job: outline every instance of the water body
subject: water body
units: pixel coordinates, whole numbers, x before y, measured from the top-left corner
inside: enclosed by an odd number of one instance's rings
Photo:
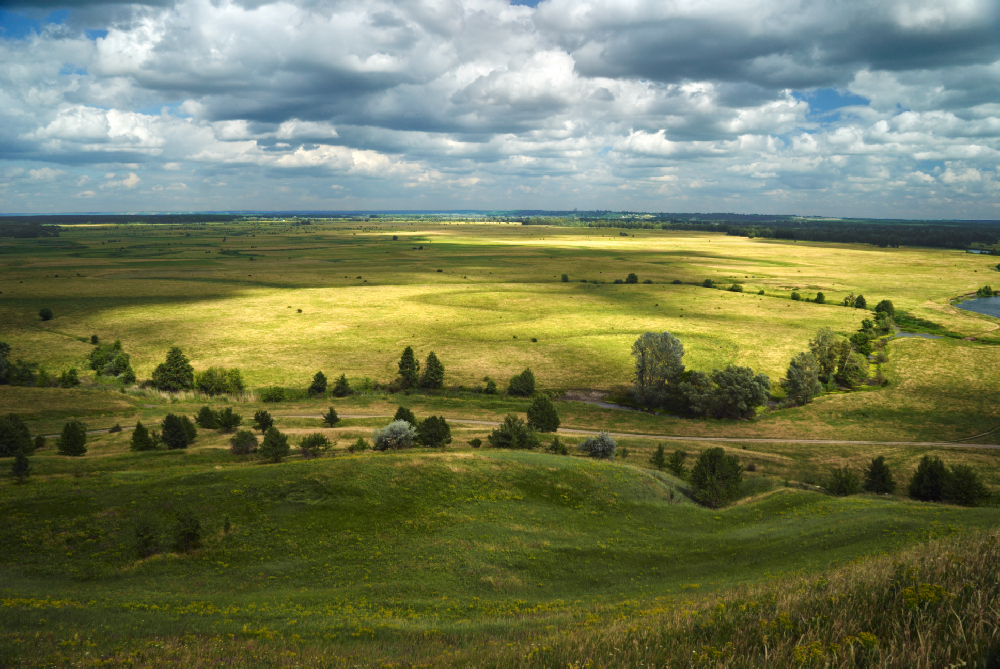
[[[995,296],[993,297],[982,297],[963,301],[955,305],[960,309],[966,310],[991,316],[995,318],[1000,318],[1000,297]]]
[[[898,332],[894,335],[897,337],[903,338],[918,337],[916,338],[936,339],[940,339],[944,337],[940,335],[935,335],[927,333],[918,333]]]

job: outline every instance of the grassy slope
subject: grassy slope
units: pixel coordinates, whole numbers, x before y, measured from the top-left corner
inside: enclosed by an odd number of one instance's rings
[[[837,500],[812,493],[780,490],[726,510],[712,511],[669,497],[673,479],[629,466],[546,455],[499,452],[373,454],[271,465],[237,461],[214,448],[143,455],[124,453],[120,435],[97,439],[90,456],[78,461],[43,455],[34,458],[38,475],[23,486],[2,482],[3,558],[0,618],[6,631],[0,644],[10,662],[21,639],[34,638],[33,660],[138,651],[159,635],[195,634],[206,649],[230,633],[240,639],[267,638],[297,643],[329,655],[404,659],[412,650],[432,657],[449,646],[470,649],[491,643],[524,642],[526,635],[588,615],[611,619],[630,607],[656,607],[663,597],[723,588],[792,572],[823,570],[864,555],[896,550],[914,542],[996,523],[996,509],[962,509],[864,497]],[[204,522],[205,547],[190,557],[162,556],[138,562],[131,553],[131,531],[136,515],[148,514],[168,532],[173,510],[192,507]],[[225,516],[233,522],[232,534],[221,533]]]

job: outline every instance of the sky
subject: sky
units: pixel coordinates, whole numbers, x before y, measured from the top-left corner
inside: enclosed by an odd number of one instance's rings
[[[1000,219],[1000,0],[545,0],[523,4],[500,0],[144,0],[3,0],[0,11],[0,213],[228,210],[553,209],[763,213],[859,217]]]

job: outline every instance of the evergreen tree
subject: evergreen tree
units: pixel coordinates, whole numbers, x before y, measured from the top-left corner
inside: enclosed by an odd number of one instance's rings
[[[174,392],[193,388],[194,382],[194,373],[189,361],[180,348],[175,346],[170,348],[165,362],[157,366],[153,373],[152,378],[153,385],[160,390],[170,391]]]
[[[75,420],[71,420],[64,425],[60,438],[58,440],[57,449],[60,454],[71,456],[83,456],[87,451],[86,443],[87,439],[87,428],[82,422]]]
[[[495,448],[516,449],[532,449],[540,446],[540,442],[535,431],[526,425],[526,423],[514,414],[508,414],[500,425],[492,431],[488,438],[490,445]]]
[[[32,453],[32,442],[28,428],[18,415],[12,413],[0,418],[0,457],[10,457],[19,452]]]
[[[264,434],[263,440],[258,451],[262,457],[275,463],[279,462],[288,455],[289,451],[288,437],[272,426],[268,428]]]
[[[884,456],[878,456],[865,468],[863,490],[877,494],[890,494],[894,492],[896,485],[888,465],[886,464]]]
[[[723,449],[718,447],[705,450],[699,457],[698,461],[692,470],[690,478],[695,498],[699,502],[712,508],[716,508],[735,498],[738,493],[743,469],[736,456],[727,455]]]
[[[982,482],[977,472],[971,467],[967,465],[953,465],[943,490],[945,500],[957,504],[965,506],[976,506],[988,499],[990,495],[989,491]]]
[[[535,392],[535,378],[530,369],[526,369],[521,373],[516,375],[510,379],[507,393],[514,396],[529,397]]]
[[[544,395],[538,395],[530,406],[527,411],[527,424],[538,432],[555,432],[561,423],[556,410],[550,399]]]
[[[333,427],[340,420],[334,408],[331,406],[326,414],[324,414],[322,418],[323,422],[329,426],[329,427]]]
[[[351,395],[353,392],[348,382],[346,375],[342,374],[335,383],[332,393],[335,397],[345,397]]]
[[[147,429],[139,420],[134,428],[131,437],[131,442],[130,449],[137,452],[154,450],[156,446]]]
[[[941,501],[944,496],[944,490],[947,483],[948,473],[941,458],[925,455],[921,460],[909,483],[908,493],[911,498],[923,501]]]
[[[404,351],[398,364],[399,372],[401,383],[404,388],[410,388],[416,386],[419,380],[419,363],[416,359],[412,347],[407,346]]]
[[[440,389],[443,385],[445,370],[443,365],[439,360],[433,351],[429,353],[426,360],[423,374],[420,379],[420,387],[427,389]]]
[[[684,465],[688,453],[680,450],[675,450],[668,460],[666,465],[667,469],[679,478],[685,478],[687,472],[685,464]]]
[[[409,409],[403,406],[399,406],[393,418],[394,421],[402,420],[407,422],[414,426],[416,426],[418,422],[413,412]]]
[[[451,443],[452,440],[450,427],[443,416],[439,417],[431,416],[420,423],[417,429],[417,436],[419,441],[423,446],[431,448],[442,448],[446,445]]]
[[[21,484],[30,475],[31,469],[30,461],[25,453],[19,450],[15,454],[13,463],[12,464],[11,473]]]
[[[197,436],[197,430],[194,424],[187,415],[181,415],[180,418],[182,426],[183,427],[188,445],[193,444]]]
[[[249,430],[239,430],[230,440],[230,453],[237,455],[246,455],[256,452],[258,447],[258,441],[256,436]]]
[[[222,432],[233,432],[242,422],[242,416],[234,411],[231,407],[228,407],[217,413],[217,421],[219,428]]]
[[[202,406],[195,419],[196,424],[205,429],[216,429],[219,427],[218,416],[209,406]]]
[[[664,447],[661,443],[657,448],[653,455],[650,457],[649,462],[652,465],[658,470],[662,471],[667,464]]]
[[[320,433],[314,433],[303,438],[300,443],[300,447],[302,454],[305,459],[312,459],[320,456],[331,447],[331,442],[326,436]]]
[[[161,424],[161,439],[166,445],[168,449],[174,450],[186,448],[188,444],[187,435],[180,417],[172,413],[168,413],[163,420]]]
[[[314,397],[321,396],[325,394],[327,386],[327,379],[321,371],[319,371],[315,374],[311,384],[308,389],[308,394]]]
[[[863,295],[858,295],[855,299],[854,303],[854,307],[860,309],[866,309],[866,301]]]
[[[263,433],[265,432],[274,425],[274,421],[271,415],[265,410],[259,410],[255,412],[253,420],[254,420],[256,428]]]
[[[568,455],[569,453],[568,449],[565,444],[561,442],[558,436],[555,436],[549,447],[548,446],[546,450],[551,453],[559,455]]]

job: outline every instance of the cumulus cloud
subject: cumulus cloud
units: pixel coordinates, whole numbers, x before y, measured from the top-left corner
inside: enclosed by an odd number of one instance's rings
[[[365,4],[321,0],[151,0],[140,2],[18,0],[25,12],[70,6],[67,19],[18,38],[0,38],[0,209],[25,211],[25,182],[50,194],[46,207],[72,211],[74,198],[94,198],[91,208],[172,208],[184,197],[184,208],[585,208],[762,211],[857,215],[997,217],[1000,128],[1000,0],[818,0],[719,0],[709,3],[650,0],[544,0],[536,9],[499,0],[374,0]]]

